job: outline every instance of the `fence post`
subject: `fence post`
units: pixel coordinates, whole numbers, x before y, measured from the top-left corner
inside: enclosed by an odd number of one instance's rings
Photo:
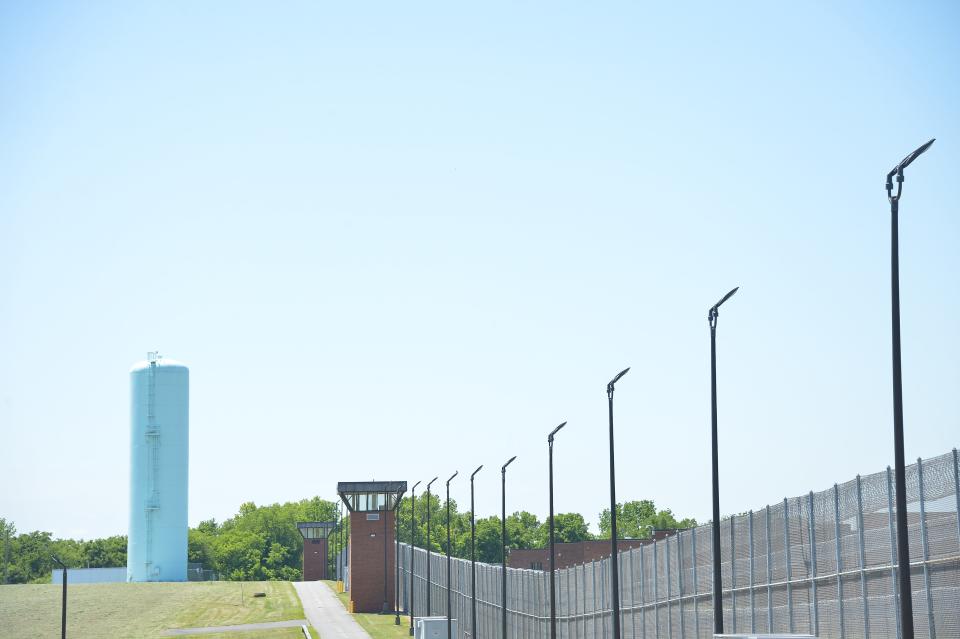
[[[736,560],[735,523],[736,515],[729,518],[730,524],[730,549],[728,555],[730,558],[731,592],[731,626],[733,634],[737,634],[737,617],[736,588]]]
[[[809,533],[809,537],[811,545],[812,591],[813,631],[811,634],[815,636],[819,636],[819,623],[817,595],[817,565],[816,542],[814,505],[814,498],[813,491],[808,492],[808,504],[809,516],[808,521]]]
[[[600,565],[600,608],[602,612],[601,635],[603,639],[607,639],[607,618],[606,611],[607,607],[606,592],[606,586],[609,582],[608,576],[606,575],[607,567],[603,560],[601,558]]]
[[[928,627],[929,639],[936,639],[936,632],[934,620],[932,595],[928,563],[929,563],[929,547],[925,513],[925,504],[923,470],[922,459],[918,458],[917,461],[919,493],[920,499],[920,518],[923,560],[923,565],[924,581],[926,593]]]
[[[861,594],[863,606],[864,632],[864,638],[870,638],[869,615],[869,611],[865,573],[865,559],[864,522],[862,500],[862,487],[859,473],[856,477],[857,517],[859,548],[858,556],[861,588]]]
[[[635,560],[636,548],[629,550],[630,580],[630,599],[631,621],[631,636],[636,638],[636,612],[635,589],[636,574],[635,573]],[[640,546],[640,550],[642,553],[642,546]]]
[[[642,639],[646,639],[646,616],[645,593],[645,577],[644,562],[645,546],[640,546],[640,571],[641,575],[640,580],[641,619]]]
[[[767,614],[768,632],[773,633],[772,583],[772,558],[771,535],[770,508],[768,504],[765,507],[766,549],[767,559],[766,565],[767,569]]]
[[[696,535],[696,526],[691,531],[692,559],[692,578],[694,586],[693,598],[694,604],[695,636],[699,639],[700,634],[699,623],[698,587],[697,568]]]
[[[682,537],[683,531],[678,531],[676,536],[677,540],[678,556],[678,597],[679,607],[680,635],[681,639],[685,638],[684,602],[683,557],[683,552]]]
[[[655,634],[656,639],[660,639],[659,601],[658,571],[658,544],[656,540],[654,540],[653,547],[653,571],[654,593]]]
[[[667,593],[666,597],[667,605],[667,636],[672,639],[672,602],[671,598],[672,582],[669,537],[665,537],[664,542],[666,559],[665,560],[665,571],[667,583]]]
[[[958,464],[958,452],[956,448],[952,450],[954,465],[954,476],[957,519],[957,523],[958,541],[960,541],[960,464]]]
[[[572,624],[572,636],[578,639],[580,639],[579,627],[577,617],[580,617],[579,606],[579,600],[578,567],[575,565],[568,569],[572,571],[573,581],[573,615],[571,619]]]
[[[843,588],[841,575],[842,571],[842,559],[840,522],[838,485],[835,482],[833,491],[834,495],[835,542],[835,554],[838,604],[840,635],[840,639],[845,639],[844,608]]]
[[[754,531],[753,512],[751,509],[748,513],[749,518],[748,523],[749,562],[749,585],[750,619],[751,633],[756,633],[755,604],[755,566],[754,543]]]
[[[587,595],[586,564],[582,564],[581,579],[583,594],[583,613],[582,617],[583,621],[583,639],[586,639],[587,635],[587,610],[586,612]]]
[[[794,623],[792,589],[792,573],[790,543],[789,518],[789,508],[787,498],[784,498],[784,534],[785,556],[787,601],[788,611],[788,621],[789,631],[791,634],[795,632]]]
[[[898,598],[898,588],[899,586],[896,574],[897,566],[897,549],[894,519],[893,488],[891,469],[888,465],[886,471],[888,512],[888,524],[891,543],[891,586],[893,605],[896,617],[897,637],[901,637],[901,633],[900,612]]]
[[[515,636],[526,637],[527,627],[525,613],[525,603],[531,584],[528,584],[522,572],[515,572],[514,582],[518,582],[513,594],[514,606],[514,626],[516,630]],[[534,596],[536,596],[538,585],[536,581],[532,584],[534,592]]]
[[[598,639],[597,626],[597,603],[596,580],[596,565],[595,561],[591,561],[591,573],[592,585],[591,589],[593,602],[592,603],[592,626],[594,639]]]
[[[623,625],[623,564],[618,561],[617,564],[617,570],[620,574],[617,577],[617,582],[621,586],[616,590],[620,597],[619,606],[617,606],[620,610],[620,632],[623,632],[623,630],[626,626]]]

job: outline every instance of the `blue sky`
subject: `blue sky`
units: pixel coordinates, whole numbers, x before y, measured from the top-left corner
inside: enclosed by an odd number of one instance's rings
[[[939,140],[908,172],[900,218],[907,457],[938,455],[960,444],[960,215],[960,10],[955,3],[739,3],[735,6],[535,3],[430,4],[22,3],[0,7],[0,439],[3,443],[0,512],[21,529],[87,537],[127,532],[129,454],[129,367],[154,348],[191,366],[191,522],[234,514],[242,501],[265,503],[334,494],[337,480],[444,478],[460,469],[453,496],[468,503],[467,473],[478,465],[478,513],[499,510],[499,466],[513,454],[507,507],[546,514],[546,433],[567,419],[556,445],[557,507],[595,519],[608,500],[605,384],[620,368],[633,367],[617,391],[618,498],[650,498],[684,516],[710,516],[708,307],[733,285],[743,287],[719,316],[722,511],[737,513],[892,464],[889,290],[889,216],[883,176],[902,156],[932,136]]]

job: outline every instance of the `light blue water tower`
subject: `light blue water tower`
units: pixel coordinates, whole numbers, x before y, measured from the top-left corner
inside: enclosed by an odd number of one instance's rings
[[[187,581],[188,492],[189,410],[189,371],[185,364],[161,357],[155,352],[150,352],[147,360],[136,364],[131,370],[131,457],[130,512],[127,563],[127,582]]]

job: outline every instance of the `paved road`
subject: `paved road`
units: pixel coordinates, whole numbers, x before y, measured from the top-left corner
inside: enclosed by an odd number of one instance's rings
[[[293,584],[301,600],[305,614],[310,623],[320,634],[323,639],[371,639],[369,635],[347,612],[331,588],[324,583],[316,582],[294,582]]]
[[[179,629],[169,629],[164,633],[169,636],[196,635],[229,632],[235,632],[270,629],[275,628],[298,627],[305,624],[306,620],[293,620],[221,626]]]

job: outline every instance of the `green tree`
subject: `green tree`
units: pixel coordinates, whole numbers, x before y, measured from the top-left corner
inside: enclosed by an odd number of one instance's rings
[[[214,520],[206,520],[190,531],[188,539],[188,558],[218,573],[222,579],[239,580],[258,580],[263,579],[296,580],[302,577],[302,560],[303,540],[296,526],[297,522],[316,521],[335,521],[337,507],[333,502],[314,497],[296,502],[258,506],[252,502],[242,504],[237,515],[218,525]],[[331,555],[339,549],[331,543]]]
[[[477,560],[481,562],[490,563],[500,563],[503,555],[502,550],[502,543],[500,518],[494,516],[476,520],[476,542]]]
[[[541,523],[534,514],[524,511],[519,511],[507,516],[506,520],[507,538],[507,546],[511,549],[528,549],[540,547],[540,535]]]
[[[558,543],[578,542],[594,538],[589,531],[589,526],[580,513],[557,513],[555,517],[555,538]],[[546,547],[549,543],[549,517],[541,526],[538,536],[538,547]]]
[[[12,539],[16,533],[16,529],[12,521],[8,522],[5,518],[0,518],[0,539],[3,543],[3,547],[0,551],[0,562],[2,562],[2,572],[0,572],[0,583],[4,584],[8,584],[8,573],[11,554],[11,549]]]
[[[91,568],[117,567],[126,566],[127,560],[127,537],[123,534],[109,537],[87,541],[82,543],[84,559],[82,561],[83,566]]]
[[[636,538],[641,539],[651,537],[654,529],[664,529],[689,528],[697,525],[695,519],[689,518],[677,520],[670,509],[657,511],[655,504],[652,500],[640,500],[617,504],[617,516],[618,538]],[[609,538],[611,533],[610,509],[604,509],[600,514],[600,520],[599,525],[601,538]]]

